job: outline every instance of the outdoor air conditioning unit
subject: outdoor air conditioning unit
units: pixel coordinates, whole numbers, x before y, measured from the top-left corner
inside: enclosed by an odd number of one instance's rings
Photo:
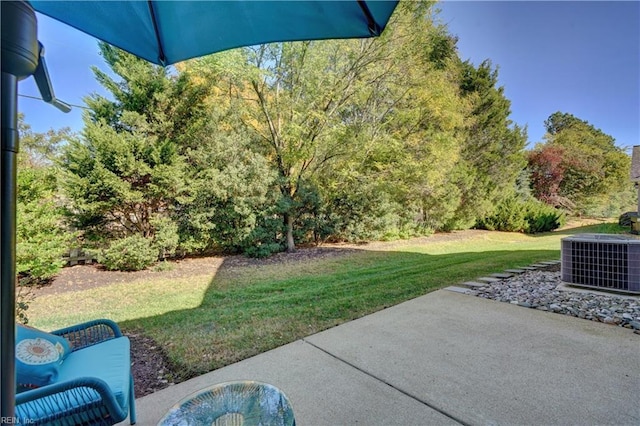
[[[626,236],[606,234],[584,234],[561,239],[561,278],[564,282],[578,286],[632,293],[640,293],[640,240]]]

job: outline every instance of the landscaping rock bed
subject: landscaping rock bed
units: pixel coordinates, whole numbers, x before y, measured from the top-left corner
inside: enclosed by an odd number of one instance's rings
[[[607,295],[593,293],[562,290],[558,288],[562,284],[559,271],[532,271],[467,291],[468,294],[530,308],[578,317],[583,319],[601,322],[632,329],[640,335],[640,300],[615,294]]]

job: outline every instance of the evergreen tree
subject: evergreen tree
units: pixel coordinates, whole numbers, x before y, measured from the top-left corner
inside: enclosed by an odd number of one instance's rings
[[[472,111],[466,122],[466,135],[462,150],[462,160],[458,165],[459,187],[463,193],[462,197],[463,201],[456,212],[456,221],[460,224],[464,223],[471,224],[477,219],[490,214],[501,200],[512,195],[516,188],[518,177],[526,165],[525,147],[527,142],[526,130],[514,123],[510,119],[510,101],[506,98],[503,87],[498,87],[498,70],[494,69],[490,61],[486,60],[477,67],[468,61],[461,63],[461,76],[460,85],[461,95],[472,105]]]
[[[17,241],[16,254],[17,272],[22,283],[35,282],[50,279],[60,270],[64,263],[62,257],[74,238],[74,234],[65,227],[63,212],[59,204],[57,170],[53,163],[59,144],[70,136],[67,128],[56,132],[52,130],[44,134],[32,132],[20,114],[19,126],[21,150],[18,156],[17,193]]]
[[[161,257],[218,250],[233,251],[241,249],[251,233],[266,199],[266,194],[272,179],[263,157],[246,149],[251,140],[236,132],[238,115],[229,110],[229,95],[221,90],[219,71],[204,68],[196,61],[180,64],[173,69],[165,69],[148,63],[109,45],[100,44],[102,55],[115,77],[94,68],[98,81],[111,93],[113,100],[94,94],[86,99],[89,109],[85,117],[85,127],[81,138],[70,141],[64,152],[61,163],[65,172],[65,189],[72,202],[69,210],[78,227],[84,231],[87,238],[101,240],[101,246],[115,244],[117,239],[139,236],[147,239]],[[110,259],[114,265],[127,264],[126,259]],[[119,250],[114,249],[104,252],[112,254]]]
[[[73,139],[65,148],[61,163],[65,173],[64,186],[71,203],[70,212],[78,227],[84,230],[87,237],[111,240],[134,235],[154,239],[160,230],[158,224],[171,217],[175,201],[186,195],[186,162],[181,152],[188,139],[191,122],[200,115],[198,107],[204,97],[198,94],[188,80],[179,75],[170,75],[168,71],[101,42],[100,50],[108,66],[121,80],[116,80],[94,67],[94,72],[98,81],[112,93],[113,100],[94,94],[85,99],[90,110],[84,116],[85,126],[81,138]]]

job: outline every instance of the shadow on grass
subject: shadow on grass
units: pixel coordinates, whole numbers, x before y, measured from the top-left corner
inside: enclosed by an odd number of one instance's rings
[[[318,332],[444,287],[475,279],[486,274],[559,257],[559,250],[513,250],[469,252],[439,255],[405,252],[330,249],[332,254],[316,259],[283,255],[280,263],[267,259],[261,267],[250,261],[243,267],[238,265],[238,259],[223,263],[211,280],[199,306],[120,323],[124,329],[142,333],[154,339],[166,353],[181,381],[247,358]]]
[[[569,236],[588,233],[624,234],[626,233],[630,233],[630,229],[628,227],[624,227],[612,222],[605,222],[601,223],[559,230],[537,234],[531,234],[532,237],[543,237],[551,235],[558,235]]]

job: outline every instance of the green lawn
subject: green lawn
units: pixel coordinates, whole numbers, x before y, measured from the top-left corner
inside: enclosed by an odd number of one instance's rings
[[[28,311],[32,326],[51,329],[95,318],[105,317],[118,321],[125,330],[143,333],[155,339],[165,350],[182,375],[178,380],[200,374],[257,354],[300,338],[446,286],[477,278],[482,275],[540,261],[559,259],[560,238],[576,232],[616,232],[618,227],[598,225],[567,231],[534,236],[511,233],[494,232],[459,241],[416,243],[406,242],[387,245],[376,245],[376,250],[361,250],[345,252],[344,256],[301,262],[286,262],[258,267],[252,266],[228,268],[224,264],[214,273],[191,277],[187,279],[135,281],[71,293],[38,297]]]

